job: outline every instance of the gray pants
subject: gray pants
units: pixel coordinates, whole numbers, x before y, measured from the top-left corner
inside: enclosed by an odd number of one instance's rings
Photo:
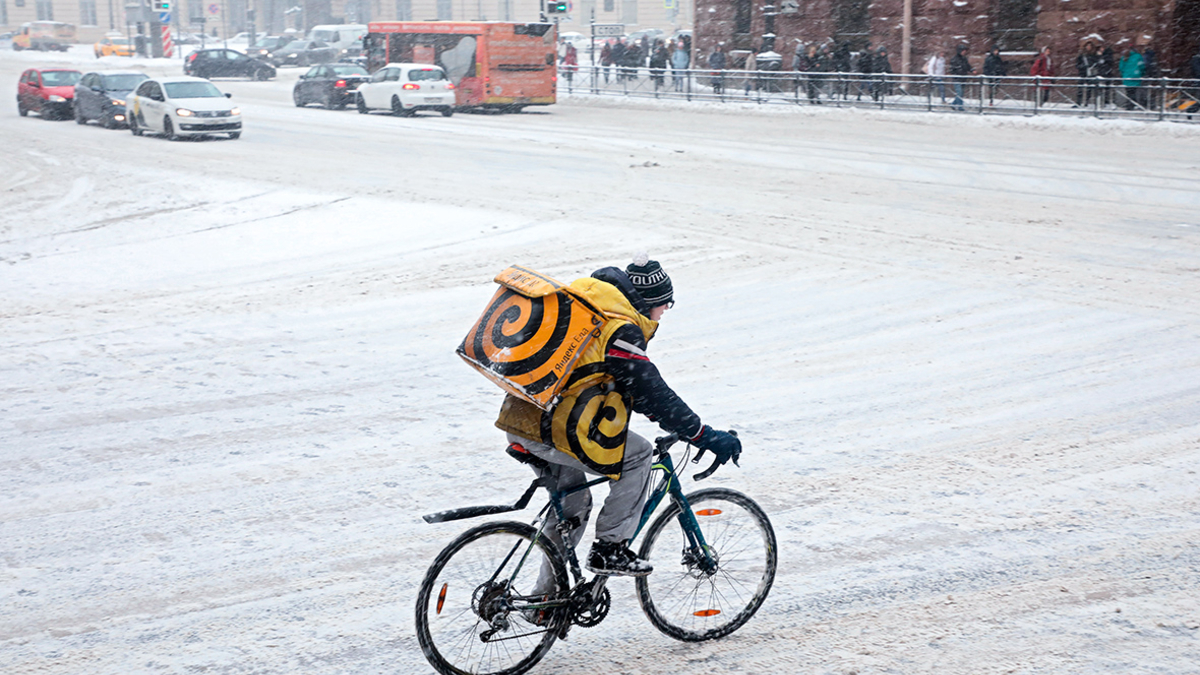
[[[627,436],[622,475],[620,479],[609,483],[609,492],[597,517],[596,528],[596,540],[610,542],[625,542],[635,533],[647,495],[647,488],[653,456],[653,443],[630,431]],[[521,445],[532,454],[550,463],[549,467],[538,471],[548,472],[557,491],[585,483],[589,475],[600,475],[574,458],[548,445],[507,433],[508,440]],[[579,491],[565,497],[563,501],[564,516],[569,519],[578,516],[580,525],[570,532],[568,545],[573,549],[582,537],[592,509],[592,499],[589,489]],[[541,531],[565,552],[566,548],[558,532],[556,515],[552,509]],[[550,586],[547,564],[543,564],[542,574],[537,587],[544,590]]]

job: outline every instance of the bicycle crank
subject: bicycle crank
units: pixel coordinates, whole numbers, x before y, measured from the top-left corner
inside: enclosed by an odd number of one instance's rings
[[[603,585],[603,580],[607,577],[597,577],[596,580],[580,586],[573,591],[571,604],[572,612],[572,622],[580,627],[589,628],[598,625],[607,615],[611,606],[611,595],[608,589]],[[595,587],[599,582],[599,588]]]

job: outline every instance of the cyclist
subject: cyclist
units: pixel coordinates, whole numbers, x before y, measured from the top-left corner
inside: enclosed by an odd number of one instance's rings
[[[551,480],[553,489],[563,489],[584,483],[586,473],[609,476],[614,479],[597,519],[596,536],[586,562],[587,569],[599,574],[642,577],[651,573],[653,567],[630,550],[626,543],[636,530],[645,501],[653,454],[653,443],[629,431],[630,411],[644,414],[664,429],[715,455],[720,464],[739,458],[742,445],[735,435],[708,427],[665,382],[646,354],[647,345],[665,311],[674,304],[672,283],[659,263],[641,254],[624,270],[610,266],[569,284],[607,316],[599,338],[593,340],[577,361],[560,402],[547,412],[510,394],[505,400],[496,426],[506,432],[515,452],[526,451],[545,461],[536,470]],[[589,519],[592,504],[590,490],[570,494],[564,501],[564,516],[572,526],[567,546],[576,547]],[[558,532],[556,515],[551,511],[542,532],[559,546],[565,546]],[[548,565],[543,566],[538,592],[553,586]]]

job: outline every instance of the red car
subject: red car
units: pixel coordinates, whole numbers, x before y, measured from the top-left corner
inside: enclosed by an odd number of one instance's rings
[[[31,111],[39,113],[43,118],[69,119],[73,116],[74,87],[82,75],[79,71],[66,69],[31,69],[24,72],[18,82],[17,101],[19,115],[25,116]]]

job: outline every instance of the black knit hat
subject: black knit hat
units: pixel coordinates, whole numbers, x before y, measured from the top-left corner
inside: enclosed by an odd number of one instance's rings
[[[657,261],[649,260],[645,253],[639,253],[625,270],[628,275],[633,286],[651,308],[662,305],[673,303],[673,288],[670,279]]]

